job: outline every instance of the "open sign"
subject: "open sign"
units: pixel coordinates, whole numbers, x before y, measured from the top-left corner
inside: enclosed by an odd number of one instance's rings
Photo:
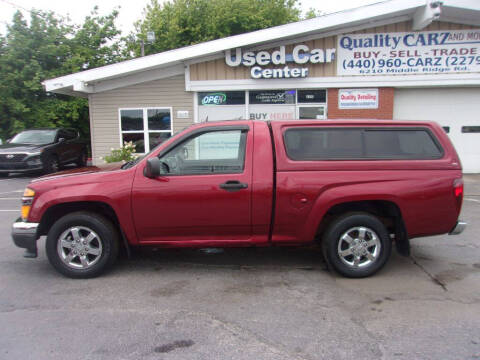
[[[227,98],[226,94],[224,93],[213,93],[207,95],[203,97],[201,101],[202,105],[220,105],[225,103]]]

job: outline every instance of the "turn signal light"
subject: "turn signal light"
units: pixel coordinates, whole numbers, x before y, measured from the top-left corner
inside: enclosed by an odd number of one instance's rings
[[[36,192],[32,190],[33,189],[26,188],[23,195],[22,202],[21,213],[21,217],[23,221],[27,221],[29,213],[31,208],[31,204],[33,203],[33,198]]]
[[[21,210],[21,217],[23,221],[25,221],[29,218],[28,217],[31,207],[31,205],[22,205]]]

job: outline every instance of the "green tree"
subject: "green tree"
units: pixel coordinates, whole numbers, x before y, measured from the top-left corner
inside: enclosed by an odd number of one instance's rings
[[[84,138],[89,139],[88,103],[85,99],[49,93],[45,92],[41,84],[43,80],[111,63],[122,59],[118,38],[119,32],[116,28],[114,22],[118,14],[116,10],[106,16],[99,16],[96,7],[81,26],[73,25],[51,12],[31,11],[30,22],[27,23],[20,12],[15,13],[11,24],[7,27],[7,35],[0,38],[0,137],[7,138],[26,128],[38,127],[67,126],[79,129]]]
[[[146,53],[154,53],[211,40],[253,31],[300,20],[300,11],[297,4],[298,0],[175,0],[161,3],[157,0],[151,0],[150,4],[146,6],[144,19],[136,23],[137,34],[131,34],[128,40],[128,47],[137,57],[140,53],[140,42],[136,39],[145,40],[147,32],[151,31],[155,32],[156,39],[154,44],[146,45]]]

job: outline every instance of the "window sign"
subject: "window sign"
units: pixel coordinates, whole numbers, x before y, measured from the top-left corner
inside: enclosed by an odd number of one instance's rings
[[[270,105],[272,104],[262,105],[258,104],[249,106],[249,116],[250,120],[291,120],[295,119],[295,115],[296,111],[295,105]]]
[[[338,101],[339,109],[378,109],[378,89],[340,89],[338,93]]]
[[[249,96],[249,103],[252,104],[295,104],[295,96],[296,90],[269,90],[267,91],[250,91]]]
[[[245,105],[235,105],[233,106],[199,106],[198,113],[198,118],[200,122],[213,121],[240,120],[244,119],[246,110],[245,109]]]
[[[297,94],[298,103],[326,103],[326,90],[298,90],[298,96]]]
[[[241,91],[227,91],[223,92],[221,91],[219,92],[202,92],[198,93],[198,101],[199,105],[206,106],[234,105],[238,105],[245,104],[245,92]]]

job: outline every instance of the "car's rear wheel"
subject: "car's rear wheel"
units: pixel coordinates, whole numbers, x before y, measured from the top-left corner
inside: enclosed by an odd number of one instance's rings
[[[9,173],[7,172],[0,172],[0,177],[8,177],[9,175]]]
[[[366,277],[372,275],[383,267],[391,254],[391,240],[387,230],[383,223],[375,216],[365,213],[350,213],[339,217],[329,226],[323,237],[322,247],[325,258],[329,266],[342,275],[355,278]]]
[[[55,155],[50,155],[45,159],[43,167],[44,168],[44,172],[48,174],[58,172],[60,168],[60,164],[57,156]]]
[[[46,244],[46,251],[48,259],[54,268],[65,276],[73,278],[90,278],[98,276],[106,270],[114,263],[118,253],[118,232],[111,222],[102,216],[94,213],[82,212],[76,212],[67,215],[56,221],[48,233]]]

